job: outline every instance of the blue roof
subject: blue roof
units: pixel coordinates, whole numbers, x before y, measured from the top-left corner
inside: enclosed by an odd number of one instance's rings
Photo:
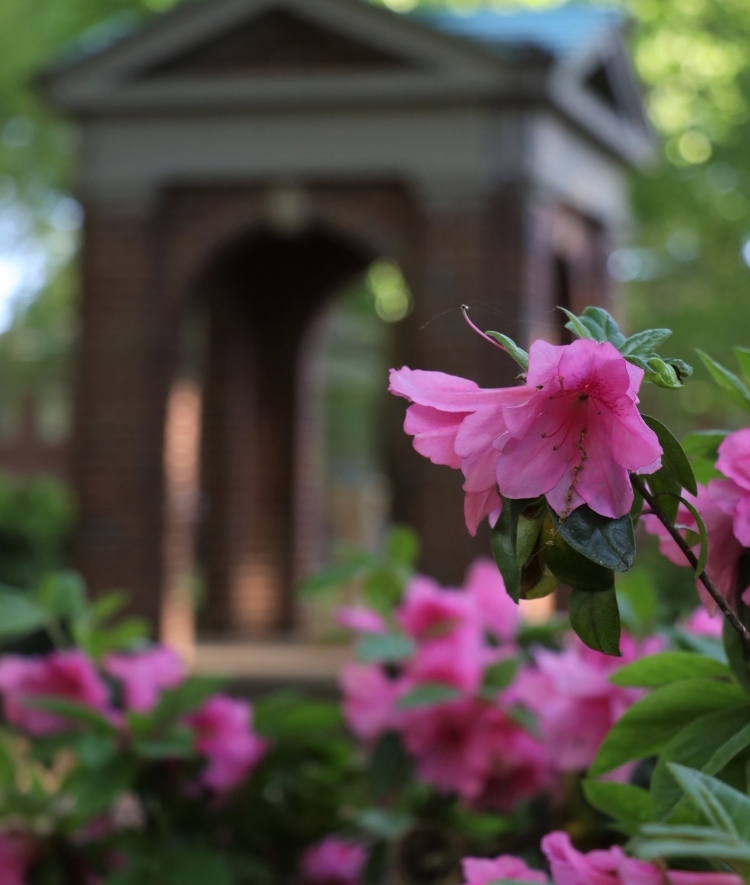
[[[572,5],[537,11],[523,10],[506,11],[494,10],[479,10],[465,15],[454,12],[418,13],[413,16],[418,20],[447,33],[468,38],[490,46],[534,45],[557,57],[562,57],[582,48],[603,31],[611,30],[623,21],[622,13],[612,7]]]

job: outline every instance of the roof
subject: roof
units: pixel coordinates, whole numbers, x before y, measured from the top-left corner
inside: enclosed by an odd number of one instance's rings
[[[415,13],[411,17],[448,34],[464,37],[480,43],[489,48],[500,48],[510,45],[532,45],[544,50],[556,58],[562,58],[582,49],[603,34],[621,25],[623,21],[622,13],[614,8],[576,5],[570,4],[551,9],[539,10],[515,10],[507,11],[483,9],[467,14],[445,11],[433,13]]]

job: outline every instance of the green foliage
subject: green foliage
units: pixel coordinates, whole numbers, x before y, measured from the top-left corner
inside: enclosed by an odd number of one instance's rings
[[[528,353],[517,345],[513,340],[506,335],[495,331],[487,331],[485,334],[497,341],[525,372],[528,371],[529,361]]]
[[[607,311],[599,307],[587,307],[579,318],[565,308],[559,308],[569,317],[565,327],[577,337],[600,342],[609,341],[630,362],[643,370],[646,381],[667,389],[678,389],[692,373],[692,367],[680,359],[672,358],[662,358],[653,350],[672,334],[669,329],[648,329],[626,338],[615,321]]]
[[[63,485],[52,479],[41,477],[24,480],[0,474],[0,582],[19,588],[29,588],[35,585],[46,571],[63,568],[66,564],[69,540],[73,525],[74,509],[71,494]]]
[[[668,651],[641,658],[619,669],[610,679],[613,684],[628,687],[655,688],[675,682],[696,677],[730,677],[730,671],[726,665],[718,661],[701,655],[683,651]]]
[[[619,611],[614,587],[604,591],[594,592],[577,587],[573,587],[569,603],[569,611],[571,626],[586,645],[595,650],[609,655],[620,656],[620,622]]]

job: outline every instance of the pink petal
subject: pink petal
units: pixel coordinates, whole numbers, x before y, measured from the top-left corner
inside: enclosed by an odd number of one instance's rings
[[[455,468],[461,467],[461,458],[456,453],[454,448],[456,437],[462,422],[469,413],[444,412],[429,406],[413,405],[407,409],[404,424],[405,433],[414,437],[413,445],[416,451],[436,464],[445,465]]]
[[[716,463],[717,469],[727,477],[733,480],[744,489],[750,491],[750,428],[744,428],[731,434],[724,439],[718,448],[719,456]]]
[[[464,514],[467,527],[471,535],[475,536],[479,525],[485,517],[492,517],[492,513],[499,512],[502,505],[500,497],[493,483],[492,488],[485,491],[475,492],[466,492],[464,500]]]
[[[558,374],[558,366],[566,348],[565,344],[561,346],[552,345],[545,341],[538,339],[532,343],[529,353],[529,368],[527,374],[527,385],[531,388],[547,384]]]
[[[481,406],[494,404],[499,389],[480,389],[475,382],[440,372],[417,370],[404,367],[399,370],[391,369],[389,391],[418,404],[450,412],[472,412]]]

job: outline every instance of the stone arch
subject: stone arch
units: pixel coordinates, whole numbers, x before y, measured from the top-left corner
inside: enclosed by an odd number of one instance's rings
[[[201,302],[208,313],[207,350],[203,382],[200,465],[201,507],[183,522],[182,532],[196,532],[197,513],[203,512],[200,556],[205,564],[210,600],[200,623],[205,633],[266,633],[293,628],[295,617],[292,589],[294,563],[299,560],[299,537],[310,533],[316,507],[307,507],[296,470],[307,457],[304,424],[313,410],[300,408],[300,379],[305,376],[306,334],[341,284],[363,271],[374,258],[385,255],[406,261],[414,246],[408,239],[407,203],[394,188],[381,195],[377,190],[336,188],[314,191],[297,223],[286,225],[269,210],[267,190],[175,193],[163,212],[167,244],[163,272],[165,314],[165,347],[171,352],[169,377],[165,386],[165,414],[168,422],[174,385],[180,383],[179,326]],[[169,561],[175,535],[173,523],[181,505],[170,506],[170,488],[166,488],[166,539],[163,586],[169,596],[176,579],[184,579],[184,562]],[[195,544],[176,543],[185,556],[196,556]]]

